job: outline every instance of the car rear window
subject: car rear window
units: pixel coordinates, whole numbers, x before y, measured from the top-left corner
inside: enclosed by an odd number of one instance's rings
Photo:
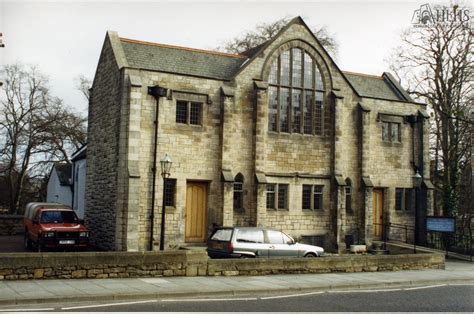
[[[260,243],[264,243],[264,238],[263,231],[261,230],[248,230],[242,229],[244,230],[238,230],[237,238],[237,242]]]
[[[232,229],[219,229],[215,231],[215,233],[211,236],[211,240],[224,241],[230,241],[231,239],[232,233]]]
[[[40,222],[44,224],[55,223],[77,223],[80,221],[79,220],[73,211],[44,211],[41,215]]]

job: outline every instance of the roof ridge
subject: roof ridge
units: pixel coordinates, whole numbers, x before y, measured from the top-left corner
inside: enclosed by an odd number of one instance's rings
[[[200,49],[180,46],[164,44],[137,40],[127,38],[119,37],[120,41],[124,41],[125,42],[145,45],[163,47],[163,48],[178,49],[188,51],[203,53],[222,56],[229,57],[237,58],[241,58],[243,59],[248,57],[246,56],[237,54],[233,54],[215,51]]]
[[[341,71],[345,74],[350,74],[355,75],[368,77],[375,78],[383,80],[383,77],[381,76],[379,76],[371,74],[367,74],[358,72],[346,71]]]

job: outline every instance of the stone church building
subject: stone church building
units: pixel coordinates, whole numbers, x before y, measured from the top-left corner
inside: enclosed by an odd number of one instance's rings
[[[148,250],[151,230],[150,215],[154,206],[153,242],[155,250],[159,248],[163,187],[159,161],[167,153],[172,159],[171,175],[166,182],[165,205],[165,248],[204,243],[214,226],[261,226],[284,231],[300,241],[322,245],[327,250],[341,251],[352,242],[370,243],[385,236],[406,236],[396,225],[418,226],[422,230],[425,216],[432,211],[432,186],[429,180],[428,117],[424,105],[414,102],[389,73],[376,76],[341,71],[301,18],[297,17],[266,43],[238,55],[146,42],[118,37],[116,32],[107,32],[92,87],[89,109],[86,199],[86,224],[91,228],[93,243],[107,250]],[[418,173],[423,179],[421,187],[414,192],[414,176]]]

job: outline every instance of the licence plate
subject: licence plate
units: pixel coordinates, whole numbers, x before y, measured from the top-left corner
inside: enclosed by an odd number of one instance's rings
[[[222,243],[213,243],[212,247],[215,249],[221,249],[221,251],[224,247],[224,244]]]
[[[75,240],[59,240],[59,244],[75,244]]]

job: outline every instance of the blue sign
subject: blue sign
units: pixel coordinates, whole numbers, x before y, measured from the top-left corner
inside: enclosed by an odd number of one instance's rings
[[[427,231],[443,232],[452,233],[450,232],[455,232],[455,218],[449,217],[438,217],[428,216],[426,222]]]

